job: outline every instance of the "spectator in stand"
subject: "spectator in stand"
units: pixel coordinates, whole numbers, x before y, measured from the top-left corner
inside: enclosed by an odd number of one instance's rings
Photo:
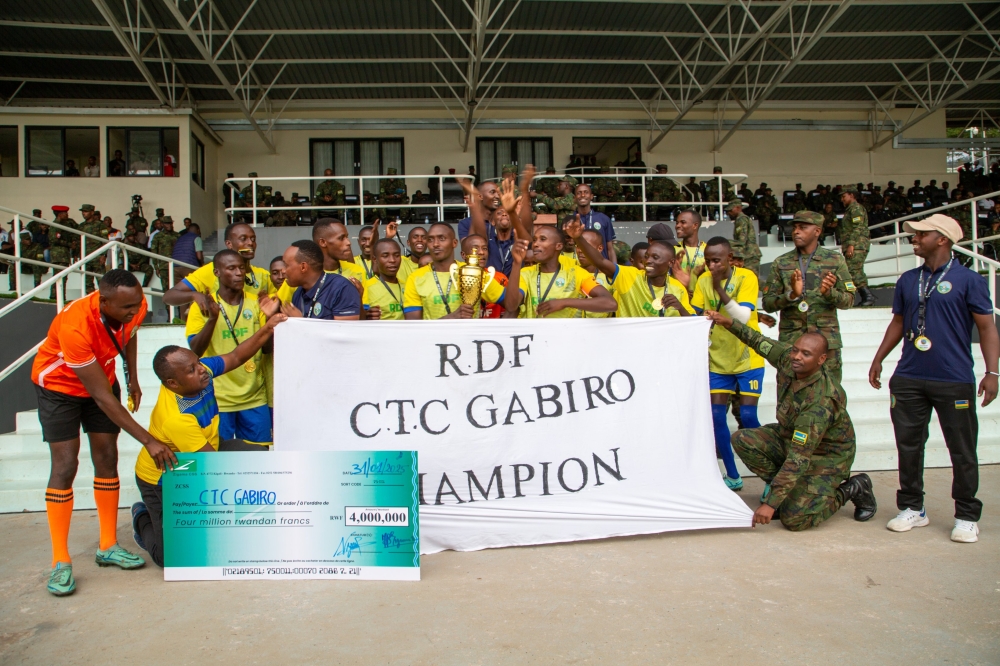
[[[166,177],[172,177],[177,175],[176,160],[164,147],[163,167],[163,171],[162,175]]]
[[[123,158],[121,149],[114,151],[114,159],[109,162],[108,175],[115,177],[121,177],[126,175],[126,163]]]
[[[439,203],[440,191],[440,180],[436,177],[432,177],[428,179],[428,191],[433,203]],[[441,170],[440,166],[434,166],[433,171],[434,176],[437,176],[441,174]]]
[[[66,166],[63,175],[69,177],[79,177],[81,172],[76,168],[74,160],[71,159],[66,161]]]
[[[84,177],[100,177],[100,168],[97,162],[96,156],[90,156],[88,160],[88,165],[84,167]]]

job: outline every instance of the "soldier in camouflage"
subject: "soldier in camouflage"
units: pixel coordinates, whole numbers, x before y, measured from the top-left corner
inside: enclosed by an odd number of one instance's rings
[[[72,258],[79,245],[78,236],[71,232],[65,231],[54,226],[50,226],[48,230],[49,254],[49,263],[64,267],[69,266],[72,262]],[[52,209],[55,214],[55,222],[64,226],[76,229],[80,226],[76,221],[68,217],[69,208],[65,206],[53,206]],[[56,284],[52,285],[49,298],[54,300],[56,296]],[[62,281],[64,295],[67,280],[65,276]],[[58,268],[53,271],[58,272]]]
[[[720,199],[719,188],[719,180],[716,175],[707,181],[705,201],[712,203],[718,204]],[[721,179],[722,187],[722,195],[723,201],[729,201],[735,197],[735,192],[732,183],[725,178]],[[721,174],[723,171],[722,167],[717,166],[713,168],[713,174]]]
[[[740,246],[745,268],[751,270],[755,275],[759,274],[761,254],[759,247],[756,225],[748,216],[743,213],[743,205],[741,201],[733,200],[727,206],[727,212],[734,225],[733,236],[734,244]]]
[[[545,177],[541,177],[534,181],[534,188],[538,194],[553,198],[559,196],[558,192],[560,179],[553,176],[556,172],[554,167],[550,166],[545,169]]]
[[[132,272],[140,272],[144,273],[144,279],[142,285],[145,288],[149,286],[154,272],[151,264],[149,258],[143,255],[126,251],[127,259],[127,269]],[[143,250],[147,248],[138,238],[135,232],[130,230],[125,236],[123,241],[125,245],[137,248]]]
[[[794,193],[790,201],[785,204],[783,212],[786,214],[793,214],[803,210],[807,210],[805,193],[801,188],[801,183],[797,183]]]
[[[788,530],[799,531],[815,527],[832,516],[849,501],[854,503],[854,520],[867,521],[876,514],[877,505],[870,478],[865,473],[849,477],[856,452],[856,436],[847,408],[847,397],[839,383],[833,380],[825,369],[827,339],[819,333],[803,333],[791,343],[771,340],[754,330],[717,313],[710,313],[710,318],[765,358],[776,370],[778,422],[755,428],[738,430],[731,438],[733,449],[750,470],[766,483],[761,505],[755,512],[752,524],[766,524],[776,516]]]
[[[130,232],[134,233],[139,242],[147,236],[148,222],[145,218],[141,216],[139,206],[133,206],[127,218],[125,228],[126,234]]]
[[[578,183],[574,177],[570,176],[564,176],[559,183],[558,197],[552,198],[539,193],[536,202],[545,206],[548,212],[556,214],[557,218],[557,223],[561,230],[563,220],[566,215],[576,210],[575,198],[573,193]]]
[[[324,174],[329,179],[323,181],[316,187],[313,205],[322,205],[319,201],[324,201],[325,204],[339,206],[345,205],[345,195],[346,191],[344,185],[331,177],[334,175],[332,169],[325,169]],[[323,199],[329,194],[329,200]]]
[[[91,238],[81,239],[81,253],[84,248],[83,243],[86,243],[85,249],[87,255],[107,243],[110,231],[96,211],[94,206],[90,204],[84,204],[80,209],[84,214],[84,222],[79,225],[80,231],[102,237],[105,242],[99,243]],[[106,254],[87,262],[85,266],[86,271],[102,275],[106,272]],[[96,288],[97,278],[89,274],[85,279],[85,294],[92,293]]]
[[[153,253],[166,257],[171,257],[174,245],[179,235],[173,229],[173,221],[171,216],[164,216],[161,221],[162,228],[156,235],[150,248]],[[169,262],[161,260],[154,260],[153,264],[161,283],[161,289],[165,292],[173,286],[169,280]]]
[[[646,193],[648,201],[669,202],[678,202],[683,200],[678,186],[675,181],[670,178],[664,177],[660,178],[646,178]],[[674,207],[651,207],[651,218],[655,220],[668,219],[670,214]],[[656,164],[656,174],[664,175],[668,173],[668,164]]]
[[[772,262],[767,282],[763,289],[762,308],[768,312],[780,311],[779,340],[790,343],[804,333],[817,331],[828,340],[829,347],[825,369],[832,379],[839,383],[842,375],[842,343],[836,309],[849,309],[854,303],[855,287],[843,257],[839,253],[820,246],[823,221],[822,215],[808,211],[800,211],[794,216],[792,238],[796,249],[778,257]]]
[[[591,188],[594,196],[594,201],[598,203],[619,202],[624,201],[624,196],[621,184],[617,178],[611,177],[609,166],[600,166],[600,176],[594,179],[591,184]],[[610,216],[615,214],[619,211],[617,206],[596,206],[597,210]]]
[[[20,231],[21,257],[38,261],[45,261],[44,247],[33,239],[33,234],[26,228]],[[48,268],[44,266],[22,264],[21,271],[22,275],[33,274],[34,284],[37,287],[41,282],[42,276],[47,272]],[[12,291],[16,288],[16,279],[14,266],[12,266],[10,272],[10,287]]]
[[[777,219],[778,211],[778,203],[770,188],[765,185],[762,196],[757,200],[756,209],[761,229],[768,232]]]
[[[382,179],[380,183],[380,191],[379,204],[387,207],[404,205],[408,203],[407,188],[404,178],[392,178]],[[391,212],[399,216],[402,222],[408,222],[411,209],[398,209]],[[397,168],[387,168],[387,175],[392,176],[397,176]],[[384,216],[389,213],[383,213]]]
[[[872,307],[876,301],[875,297],[868,287],[868,281],[864,269],[864,264],[870,249],[870,237],[868,217],[864,207],[855,200],[858,194],[856,186],[850,185],[841,192],[841,201],[845,209],[844,214],[839,226],[841,246],[852,279],[861,299],[859,307]]]

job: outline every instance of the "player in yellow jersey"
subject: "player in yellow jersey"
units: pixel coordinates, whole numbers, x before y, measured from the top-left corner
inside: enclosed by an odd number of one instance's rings
[[[154,354],[153,369],[161,383],[158,398],[150,417],[150,432],[175,452],[197,452],[263,450],[234,440],[220,441],[220,416],[214,383],[230,372],[243,372],[244,365],[257,355],[262,346],[270,341],[274,327],[287,318],[282,314],[277,314],[263,327],[225,355],[200,358],[190,351],[178,346],[166,346]],[[157,565],[163,566],[162,505],[162,470],[144,448],[138,456],[135,466],[136,482],[143,500],[132,505],[133,537],[138,545],[147,552]]]
[[[596,265],[591,262],[583,252],[582,249],[578,249],[577,256],[579,265],[590,273],[594,278],[598,284],[613,294],[611,283],[608,277],[598,269]],[[604,248],[602,235],[598,232],[593,230],[584,230],[583,235],[588,243],[603,255]],[[578,310],[578,316],[581,318],[606,318],[616,316],[616,313],[605,313],[589,312],[582,310]]]
[[[218,356],[231,352],[244,340],[248,339],[264,326],[266,319],[257,298],[251,290],[244,288],[244,266],[240,256],[232,250],[224,250],[215,255],[215,267],[220,287],[212,293],[207,317],[199,308],[190,308],[185,331],[190,349],[199,356]],[[267,402],[267,391],[262,367],[264,355],[270,355],[272,349],[267,345],[244,364],[243,368],[218,379],[215,385],[216,395],[221,413],[220,432],[222,439],[239,439],[265,447],[272,442],[271,414]]]
[[[263,292],[272,297],[278,292],[270,278],[269,270],[252,265],[251,262],[255,257],[257,242],[255,231],[249,224],[239,222],[228,225],[223,235],[227,249],[237,252],[245,261],[245,280],[247,287],[256,293]],[[208,312],[209,293],[214,293],[220,284],[214,270],[214,262],[210,262],[194,271],[163,294],[164,305],[181,307],[193,302],[197,303],[204,314]]]
[[[360,294],[363,289],[363,283],[366,278],[364,269],[360,266],[351,262],[352,250],[350,238],[347,228],[340,220],[333,218],[321,218],[314,223],[312,232],[313,242],[317,243],[324,255],[323,268],[324,272],[343,276],[354,283]],[[291,303],[296,289],[286,281],[277,292],[277,298],[284,304]]]
[[[365,281],[375,276],[374,260],[372,254],[372,246],[373,240],[377,240],[377,236],[372,225],[366,225],[358,232],[358,243],[360,250],[359,254],[352,257],[352,263],[362,268]],[[378,219],[374,224],[378,225]]]
[[[754,362],[755,353],[746,345],[722,329],[713,327],[710,336],[709,360],[710,391],[717,452],[726,467],[725,482],[733,490],[741,490],[743,485],[735,464],[726,417],[728,403],[732,394],[739,392],[741,421],[745,428],[758,428],[757,405],[761,392],[764,372],[762,363]],[[723,237],[713,237],[705,247],[706,271],[699,277],[692,300],[692,306],[700,313],[708,311],[722,312],[752,329],[759,331],[757,312],[758,281],[756,275],[748,269],[734,266],[730,242]]]
[[[694,292],[699,277],[705,270],[705,243],[699,241],[699,232],[702,221],[701,215],[696,210],[688,209],[678,215],[675,223],[676,231],[680,244],[675,247],[675,251],[679,259],[678,265],[672,275],[687,288],[690,295]]]
[[[673,246],[663,241],[651,241],[646,253],[646,269],[641,270],[631,266],[621,266],[604,257],[589,240],[580,223],[575,220],[566,225],[565,230],[568,235],[576,237],[576,245],[589,262],[593,263],[609,280],[612,294],[618,304],[617,317],[685,316],[695,313],[688,300],[687,292],[683,285],[670,276],[670,271],[676,264]]]
[[[409,320],[453,319],[478,318],[479,312],[471,306],[462,303],[458,285],[454,283],[450,271],[454,258],[454,252],[458,243],[453,228],[448,224],[439,222],[431,225],[426,236],[431,263],[414,271],[406,282],[403,301],[404,317]],[[504,290],[496,280],[490,282],[483,291],[482,298],[489,303],[501,303],[504,299]],[[465,264],[459,261],[459,267]]]
[[[404,320],[402,305],[404,285],[399,282],[398,273],[401,261],[400,247],[392,237],[376,240],[373,251],[373,259],[376,272],[374,276],[365,281],[362,305],[368,320]]]
[[[405,286],[406,282],[411,274],[420,267],[419,262],[420,258],[426,255],[427,251],[427,230],[422,227],[414,227],[409,232],[406,243],[409,250],[409,256],[401,257],[400,268],[397,276],[401,284]]]
[[[559,256],[564,246],[563,232],[553,226],[539,225],[534,228],[531,250],[535,264],[526,268],[522,268],[529,247],[526,240],[516,238],[512,248],[513,264],[506,291],[505,306],[509,317],[530,318],[571,318],[579,316],[579,311],[608,313],[617,310],[617,304],[607,289],[599,285],[592,274],[578,264],[567,270]]]

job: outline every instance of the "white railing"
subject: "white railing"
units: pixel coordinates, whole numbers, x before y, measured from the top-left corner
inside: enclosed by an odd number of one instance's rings
[[[872,260],[866,263],[876,263],[881,261],[896,260],[896,272],[891,272],[867,276],[872,278],[899,276],[904,270],[901,265],[901,259],[912,255],[902,251],[902,239],[913,235],[908,232],[902,231],[902,223],[914,219],[923,219],[931,215],[952,210],[969,205],[971,218],[972,238],[964,240],[955,246],[970,246],[972,250],[963,252],[973,258],[973,270],[980,270],[981,262],[987,258],[975,250],[977,247],[988,241],[1000,238],[1000,234],[983,238],[978,238],[978,213],[977,202],[986,199],[997,199],[1000,195],[1000,190],[989,193],[958,202],[951,203],[913,213],[884,222],[868,226],[870,230],[893,225],[894,233],[888,236],[881,236],[873,240],[880,243],[890,240],[894,241],[896,249],[895,255]]]
[[[468,216],[468,208],[463,199],[445,202],[445,181],[472,180],[473,176],[466,174],[430,174],[426,175],[391,175],[280,177],[233,178],[224,181],[224,187],[229,186],[233,191],[233,204],[240,195],[243,187],[250,186],[251,205],[234,205],[224,209],[231,220],[243,214],[250,214],[253,226],[258,226],[259,214],[274,211],[334,211],[357,212],[359,222],[363,223],[366,211],[381,209],[427,211],[434,211],[438,220],[445,220],[445,209],[462,209]],[[595,200],[592,205],[596,208],[609,207],[642,207],[642,221],[649,220],[648,207],[692,207],[717,209],[718,219],[723,219],[726,204],[731,200],[722,189],[722,180],[729,180],[734,187],[747,179],[747,174],[606,174],[537,174],[535,180],[546,178],[559,179],[569,175],[581,182],[588,183],[600,178],[614,178],[638,194],[638,201],[603,202]],[[358,197],[358,204],[332,205],[316,205],[288,202],[283,206],[258,205],[258,192],[271,184],[295,181],[308,184],[312,203],[312,182],[336,181],[346,188],[349,183],[357,194],[346,194]],[[424,182],[428,179],[438,179],[438,201],[430,203],[364,203],[365,181],[373,182],[375,189],[371,196],[378,199],[379,182],[392,179]],[[685,190],[679,179],[692,179],[716,180],[719,196],[716,201],[649,201],[646,190],[651,188],[654,179],[672,179],[682,194]],[[456,191],[455,196],[460,197],[462,193]]]
[[[53,221],[42,219],[0,206],[0,212],[14,214],[14,255],[0,255],[0,261],[10,264],[10,270],[15,271],[16,299],[0,310],[0,318],[5,317],[21,306],[48,290],[55,289],[57,311],[61,311],[65,304],[64,281],[72,274],[80,274],[80,296],[85,293],[87,276],[99,279],[102,275],[86,270],[86,264],[105,256],[109,256],[111,269],[118,268],[121,261],[128,267],[128,253],[136,254],[167,263],[169,285],[163,285],[164,292],[173,284],[175,267],[194,269],[198,267],[116,241],[108,240]],[[35,221],[80,236],[81,248],[81,258],[66,266],[21,257],[20,241],[23,221]],[[41,266],[52,269],[54,274],[30,289],[25,289],[22,285],[21,265]],[[0,372],[0,382],[34,356],[45,338]],[[88,239],[92,239],[96,249],[86,253]],[[168,306],[168,317],[172,321],[175,314],[174,307]],[[144,288],[144,294],[159,295],[163,293]]]

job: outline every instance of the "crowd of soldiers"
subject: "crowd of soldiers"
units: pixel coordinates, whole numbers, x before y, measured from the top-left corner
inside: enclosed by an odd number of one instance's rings
[[[79,210],[83,219],[82,223],[69,216],[70,208],[64,205],[52,205],[53,224],[47,224],[39,219],[32,219],[19,231],[20,257],[61,267],[67,267],[113,240],[121,241],[126,245],[169,258],[173,252],[175,243],[182,233],[174,230],[172,217],[164,214],[164,209],[157,207],[155,219],[150,223],[143,217],[140,205],[134,205],[127,215],[124,232],[115,228],[111,217],[105,217],[93,204],[83,204]],[[155,271],[163,286],[169,283],[169,262],[126,251],[123,256],[129,271],[144,273],[143,287],[148,287]],[[85,263],[85,294],[93,293],[100,277],[110,269],[108,254],[103,252]],[[21,268],[22,275],[32,274],[35,286],[39,285],[51,266],[24,263]],[[14,290],[17,284],[14,271],[9,272],[9,289]],[[13,255],[13,231],[9,245],[3,250],[4,254]],[[35,218],[42,218],[42,209],[35,209],[31,215]],[[56,299],[56,284],[49,291],[49,299]],[[185,230],[190,224],[190,218],[185,218]],[[62,227],[82,232],[76,234]],[[63,287],[65,291],[67,279],[63,278]],[[99,237],[101,241],[81,234]],[[60,268],[50,268],[57,273]]]

